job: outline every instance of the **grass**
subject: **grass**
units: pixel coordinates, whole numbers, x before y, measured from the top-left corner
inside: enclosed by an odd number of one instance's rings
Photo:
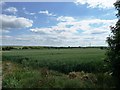
[[[108,70],[104,67],[105,50],[102,50],[98,48],[90,48],[84,49],[80,48],[74,49],[76,48],[72,49],[39,49],[41,50],[34,49],[18,50],[2,51],[2,58],[3,64],[2,62],[3,68],[3,88],[107,88],[114,87],[114,81],[110,74],[105,72]],[[71,74],[72,72],[72,76],[71,78]]]
[[[83,70],[87,72],[92,72],[101,71],[103,68],[103,62],[105,55],[105,51],[100,49],[89,48],[87,49],[51,49],[35,50],[18,50],[4,51],[2,56],[3,60],[10,60],[15,62],[20,63],[25,66],[30,66],[34,68],[45,67],[50,68],[48,69],[56,70],[61,72],[68,73],[71,71],[79,71]]]
[[[36,69],[28,68],[24,67],[24,68],[20,65],[19,64],[8,61],[4,61],[3,64],[3,88],[104,88],[113,87],[114,83],[113,85],[112,79],[110,75],[105,75],[100,73],[96,74],[90,73],[85,73],[84,71],[78,72],[74,72],[76,76],[72,78],[70,78],[70,74],[64,74],[56,71],[45,69],[47,68],[42,68]],[[48,74],[47,75],[43,72],[46,70],[47,70]],[[73,73],[72,71],[71,73]],[[87,79],[86,77],[87,75]],[[105,82],[104,80],[105,78]],[[104,81],[104,85],[103,83]]]

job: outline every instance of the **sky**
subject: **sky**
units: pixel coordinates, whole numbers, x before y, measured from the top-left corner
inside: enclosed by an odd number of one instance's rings
[[[3,34],[0,37],[2,41],[2,43],[0,43],[0,45],[9,45],[40,46],[91,46],[107,46],[106,38],[110,35],[110,26],[114,26],[117,21],[117,17],[115,16],[117,12],[115,9],[113,3],[117,0],[76,0],[72,2],[4,2],[0,3],[0,7],[2,7],[2,10],[0,14],[1,28],[0,32]]]

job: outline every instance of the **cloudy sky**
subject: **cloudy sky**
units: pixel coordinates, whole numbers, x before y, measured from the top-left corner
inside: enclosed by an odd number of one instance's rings
[[[114,9],[113,3],[117,0],[76,0],[78,1],[70,2],[8,2],[0,3],[0,5],[2,8],[2,12],[0,15],[0,20],[2,24],[1,30],[2,34],[0,37],[2,41],[2,45],[37,45],[44,46],[89,46],[90,44],[93,46],[105,46],[107,45],[106,40],[106,36],[107,38],[110,33],[110,25],[114,26],[114,25],[117,20],[116,16],[114,15],[118,12]]]

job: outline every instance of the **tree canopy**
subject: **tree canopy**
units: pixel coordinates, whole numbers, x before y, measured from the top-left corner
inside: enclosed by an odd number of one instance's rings
[[[120,0],[117,0],[114,4],[114,5],[118,12],[116,15],[118,19],[118,21],[117,21],[115,26],[111,26],[110,29],[111,27],[111,35],[109,35],[109,38],[108,36],[107,40],[109,47],[107,54],[108,58],[108,62],[109,61],[111,66],[111,70],[113,74],[113,75],[116,79],[116,84],[117,86],[115,87],[119,86],[120,82]]]

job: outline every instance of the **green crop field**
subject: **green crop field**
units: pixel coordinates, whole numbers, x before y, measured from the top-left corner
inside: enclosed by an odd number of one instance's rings
[[[98,71],[103,67],[102,64],[105,57],[105,50],[102,50],[98,48],[97,49],[91,48],[83,49],[77,48],[79,49],[51,49],[35,50],[18,50],[4,51],[3,54],[3,60],[10,60],[16,62],[21,63],[26,66],[30,66],[34,68],[42,67],[46,67],[50,69],[56,70],[61,72],[65,72],[66,73],[72,71],[81,71],[83,69],[85,71],[91,72]],[[97,66],[98,68],[95,67]]]
[[[52,49],[14,49],[10,50],[2,51],[3,71],[3,87],[12,88],[23,88],[27,87],[34,88],[32,87],[45,88],[45,87],[52,88],[94,88],[109,87],[109,86],[113,87],[113,79],[108,74],[110,73],[106,73],[107,67],[105,67],[104,58],[105,60],[105,54],[106,50],[98,48],[74,48],[60,49],[56,49],[50,48]],[[71,80],[71,73],[75,74],[75,76],[73,75]],[[104,86],[103,84],[104,80],[106,81]],[[49,75],[48,73],[46,74],[45,72],[49,72]],[[109,83],[108,81],[109,78]],[[87,76],[87,80],[86,78]]]

